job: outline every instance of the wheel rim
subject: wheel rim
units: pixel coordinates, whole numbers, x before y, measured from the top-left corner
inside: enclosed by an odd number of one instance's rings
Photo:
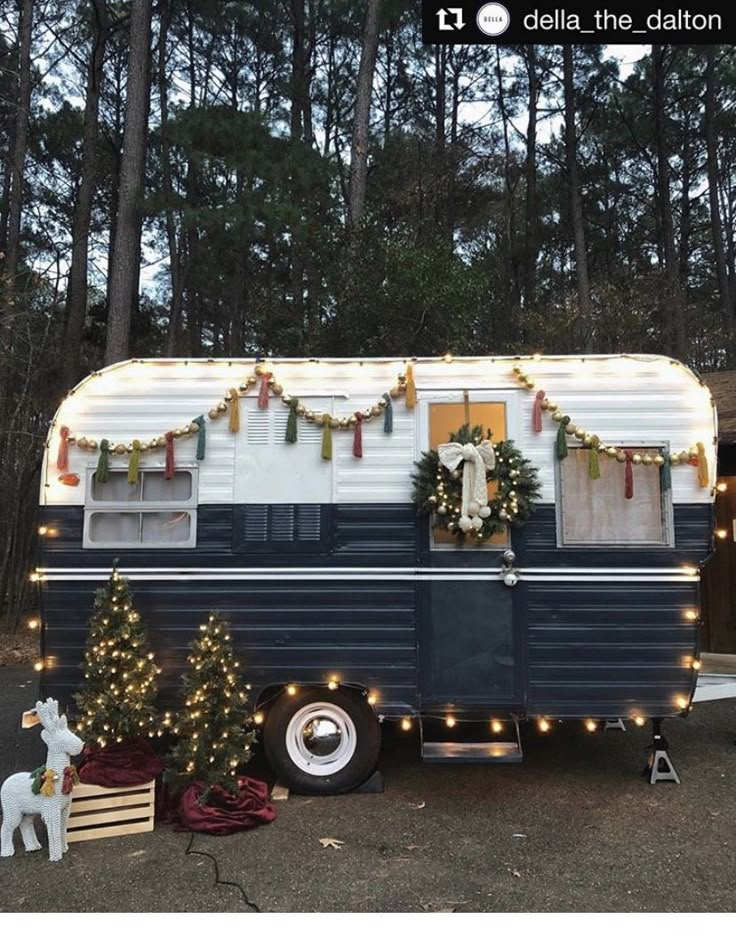
[[[357,733],[354,723],[344,709],[337,705],[325,702],[316,702],[303,707],[291,718],[286,731],[286,749],[293,763],[304,772],[318,776],[333,775],[345,767],[353,757],[357,746]]]

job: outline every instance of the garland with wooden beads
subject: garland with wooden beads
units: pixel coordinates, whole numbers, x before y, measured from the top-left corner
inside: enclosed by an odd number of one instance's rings
[[[544,390],[536,390],[532,413],[532,430],[537,433],[542,431],[541,413],[545,410],[558,425],[555,441],[555,453],[559,461],[568,456],[567,436],[575,436],[589,452],[588,474],[592,480],[600,479],[599,455],[604,455],[625,465],[624,480],[624,492],[627,499],[633,498],[633,465],[655,466],[659,468],[662,491],[671,490],[671,467],[686,464],[697,467],[699,485],[704,488],[709,486],[709,470],[704,444],[700,441],[686,452],[674,453],[663,451],[653,456],[648,453],[642,455],[631,450],[604,444],[597,434],[593,434],[572,423],[570,417],[562,412],[558,404],[549,399]],[[513,372],[518,382],[528,390],[535,390],[536,386],[535,379],[526,373],[521,363],[513,366]]]
[[[332,456],[332,430],[354,429],[353,449],[355,457],[362,458],[362,425],[384,412],[383,431],[389,435],[393,430],[393,400],[404,394],[407,408],[415,408],[417,399],[413,363],[408,363],[405,372],[398,375],[396,384],[373,405],[361,412],[345,417],[337,417],[309,409],[296,398],[284,393],[284,389],[264,363],[254,365],[254,374],[249,376],[237,387],[231,387],[225,396],[208,411],[208,420],[215,421],[225,413],[229,413],[228,424],[230,432],[237,433],[240,428],[239,399],[251,391],[259,382],[258,407],[263,410],[268,407],[269,393],[280,398],[289,408],[285,439],[289,444],[297,441],[297,417],[323,425],[322,458],[329,461]],[[59,448],[57,454],[57,468],[61,479],[78,475],[68,475],[68,451],[71,444],[84,451],[99,451],[96,480],[104,484],[110,477],[110,457],[128,455],[128,481],[133,485],[138,482],[141,456],[158,449],[165,449],[165,479],[174,477],[174,441],[182,437],[198,435],[196,460],[204,460],[206,448],[206,428],[205,415],[201,414],[182,427],[167,431],[147,442],[136,439],[129,443],[118,442],[113,445],[108,439],[97,440],[83,436],[77,438],[67,426],[61,426]]]

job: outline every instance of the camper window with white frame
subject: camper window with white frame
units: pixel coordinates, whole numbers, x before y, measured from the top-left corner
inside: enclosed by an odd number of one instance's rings
[[[582,447],[570,447],[566,458],[558,462],[557,482],[558,492],[557,501],[558,541],[560,546],[673,546],[672,502],[669,492],[662,490],[659,468],[633,466],[633,495],[630,500],[625,497],[625,464],[603,456],[599,457],[600,478],[592,479],[589,474],[589,450]],[[661,447],[621,445],[641,455],[647,454],[654,456],[661,453]]]
[[[178,468],[171,479],[165,479],[163,470],[146,468],[140,471],[137,483],[129,484],[126,470],[111,470],[107,481],[100,484],[94,471],[89,471],[87,480],[84,527],[84,548],[193,548],[196,544],[197,468]]]

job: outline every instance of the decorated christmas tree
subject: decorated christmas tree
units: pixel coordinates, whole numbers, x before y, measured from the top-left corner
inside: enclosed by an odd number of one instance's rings
[[[207,622],[200,625],[200,635],[190,644],[189,667],[183,677],[183,705],[172,725],[178,738],[170,756],[171,764],[177,771],[205,784],[205,798],[212,787],[218,786],[232,793],[238,793],[237,769],[250,759],[254,733],[246,729],[248,693],[238,674],[239,662],[235,659],[228,622],[215,613],[210,613]]]
[[[133,596],[127,580],[120,574],[115,566],[106,585],[96,592],[93,614],[89,622],[89,632],[85,654],[84,688],[74,696],[79,711],[78,728],[90,743],[103,747],[111,741],[121,741],[146,735],[152,736],[156,730],[157,715],[153,703],[157,692],[156,677],[160,672],[149,649],[139,613],[133,607]]]

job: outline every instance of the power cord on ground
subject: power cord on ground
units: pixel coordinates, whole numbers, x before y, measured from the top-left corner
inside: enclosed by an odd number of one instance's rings
[[[213,862],[215,869],[215,885],[224,885],[234,887],[239,890],[246,905],[254,911],[259,913],[262,911],[256,903],[250,900],[244,888],[238,883],[221,879],[220,874],[218,861],[213,855],[199,850],[195,850],[192,846],[194,842],[195,832],[191,832],[190,838],[184,855],[197,855],[206,857]]]

